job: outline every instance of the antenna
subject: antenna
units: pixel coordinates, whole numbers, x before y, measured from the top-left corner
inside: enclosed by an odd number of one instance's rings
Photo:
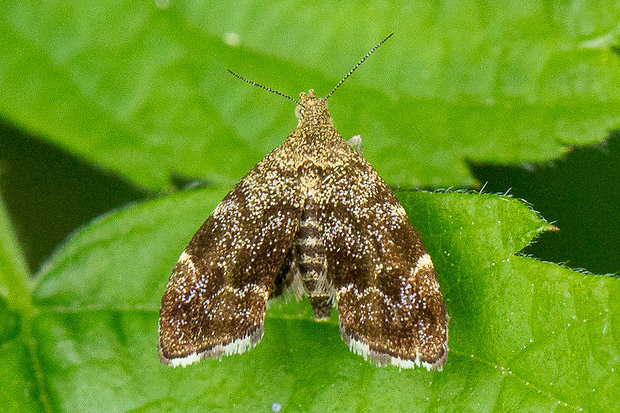
[[[349,71],[347,75],[342,78],[339,82],[328,94],[324,99],[327,100],[344,82],[364,61],[394,34],[393,32],[389,35],[374,47]],[[299,105],[300,103],[295,99],[287,95],[280,92],[247,79],[243,77],[228,69],[228,72],[239,79],[253,85],[266,90],[275,94],[279,95],[292,101]]]
[[[369,51],[355,66],[351,69],[347,75],[343,77],[337,85],[329,92],[325,98],[326,101],[342,84],[371,54],[390,38],[394,33],[394,31]]]
[[[266,90],[286,98],[294,102],[299,105],[299,102],[293,98],[280,92],[252,81],[245,78],[235,73],[229,69],[227,71],[239,79],[258,87]]]

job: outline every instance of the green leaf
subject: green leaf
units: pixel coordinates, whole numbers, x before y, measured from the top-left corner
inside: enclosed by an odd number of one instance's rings
[[[0,398],[3,402],[0,408],[8,412],[45,411],[47,399],[41,387],[41,377],[36,374],[38,365],[33,355],[34,343],[30,328],[33,315],[33,309],[31,301],[31,285],[23,256],[19,247],[3,202],[0,196],[0,382]]]
[[[620,279],[578,273],[555,265],[513,255],[550,226],[518,200],[500,196],[456,193],[399,192],[399,197],[433,257],[450,317],[450,352],[443,372],[374,367],[349,351],[339,336],[336,313],[328,323],[314,322],[308,301],[276,301],[268,308],[263,341],[250,352],[175,369],[159,364],[156,348],[158,307],[171,270],[185,244],[221,198],[224,191],[204,190],[181,193],[127,208],[92,222],[68,241],[38,275],[33,300],[38,312],[31,325],[37,348],[37,362],[56,410],[87,411],[254,411],[266,411],[277,401],[288,411],[418,411],[433,410],[490,411],[499,409],[612,411],[617,401],[610,396],[619,392],[620,345],[614,334],[618,327]]]
[[[473,182],[464,160],[515,162],[549,160],[563,154],[566,145],[590,143],[604,139],[607,130],[620,126],[620,59],[618,55],[618,9],[615,1],[549,3],[542,1],[481,3],[473,0],[434,2],[361,2],[352,0],[321,4],[282,1],[271,5],[256,1],[215,2],[195,1],[170,2],[168,8],[156,8],[168,2],[103,1],[33,2],[7,0],[0,9],[0,114],[10,121],[140,185],[153,189],[169,188],[171,174],[204,178],[231,185],[267,152],[278,146],[295,127],[292,103],[239,81],[228,74],[226,68],[293,96],[312,87],[324,96],[373,45],[394,30],[395,36],[352,76],[330,100],[335,123],[344,137],[360,133],[365,141],[365,155],[389,183],[406,187],[463,185]],[[238,36],[238,47],[223,41]]]

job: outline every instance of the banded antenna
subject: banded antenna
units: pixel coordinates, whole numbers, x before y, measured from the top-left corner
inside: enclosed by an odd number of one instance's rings
[[[393,32],[375,46],[353,67],[326,96],[324,99],[326,100],[333,95],[333,94],[344,82],[363,62],[395,33]],[[269,87],[264,86],[243,77],[228,69],[228,72],[239,79],[255,86],[261,88],[278,95],[288,99],[294,102],[299,105],[300,103],[295,99],[285,94],[273,89]]]

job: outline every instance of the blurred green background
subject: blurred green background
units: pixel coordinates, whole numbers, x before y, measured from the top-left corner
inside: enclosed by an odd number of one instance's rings
[[[0,411],[144,411],[268,411],[276,401],[287,411],[376,411],[378,407],[396,411],[575,411],[611,411],[620,406],[620,355],[618,335],[620,236],[620,4],[616,0],[592,1],[328,1],[319,3],[238,1],[91,1],[29,2],[5,0],[0,2],[0,202],[0,301],[0,399],[8,401]],[[330,99],[330,114],[343,137],[362,134],[365,156],[395,190],[434,258],[450,317],[450,354],[443,373],[376,368],[349,353],[339,337],[337,319],[319,325],[310,319],[308,302],[276,304],[267,311],[266,334],[260,345],[247,354],[197,364],[186,369],[169,369],[158,364],[156,349],[158,303],[176,256],[221,197],[266,153],[281,143],[297,124],[291,102],[232,78],[226,69],[292,96],[312,88],[324,96],[371,47],[391,32],[396,33]],[[560,230],[554,231],[519,201],[484,194],[506,194],[522,199]],[[525,259],[522,254],[567,267]]]

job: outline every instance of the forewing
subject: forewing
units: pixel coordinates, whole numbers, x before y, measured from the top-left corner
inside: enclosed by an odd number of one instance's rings
[[[274,282],[284,264],[298,226],[302,203],[296,171],[287,164],[283,145],[266,156],[232,189],[194,236],[180,257],[166,288],[160,309],[158,346],[161,362],[172,365],[186,365],[206,357],[214,357],[243,352],[255,345],[262,337],[266,302],[274,290]]]
[[[320,209],[322,213],[321,222],[328,263],[328,274],[336,291],[341,336],[354,352],[380,365],[391,364],[404,368],[422,365],[428,368],[440,369],[447,356],[448,318],[432,261],[406,214],[390,189],[370,164],[344,142],[333,151],[339,152],[333,158],[341,160],[325,171]]]

